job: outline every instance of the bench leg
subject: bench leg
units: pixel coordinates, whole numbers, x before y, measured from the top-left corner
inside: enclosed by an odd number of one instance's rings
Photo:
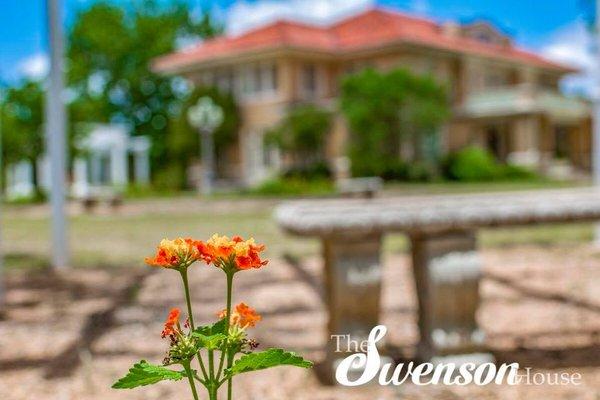
[[[332,383],[336,361],[347,357],[347,339],[339,340],[340,345],[338,350],[338,341],[332,339],[332,335],[349,335],[350,339],[358,343],[366,340],[371,329],[379,324],[381,288],[381,264],[380,260],[381,242],[381,235],[374,235],[327,238],[323,240],[323,247],[325,266],[326,299],[329,319],[328,323],[327,350],[326,359],[320,375],[324,382]],[[352,346],[351,353],[359,351]]]
[[[418,346],[417,359],[428,360],[433,357],[457,354],[466,354],[480,352],[483,348],[483,334],[476,323],[476,313],[479,303],[479,284],[481,273],[481,260],[476,249],[476,236],[474,231],[454,231],[436,234],[415,234],[411,235],[413,269],[416,283],[418,302],[418,322],[420,333],[420,341]]]

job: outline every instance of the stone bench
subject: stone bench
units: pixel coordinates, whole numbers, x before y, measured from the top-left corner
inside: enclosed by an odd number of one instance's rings
[[[88,192],[79,197],[85,211],[90,212],[94,210],[100,203],[104,203],[113,209],[120,207],[123,202],[123,195],[120,191],[116,190],[111,187],[93,187],[88,190]]]
[[[437,356],[475,353],[485,350],[483,333],[478,328],[475,316],[479,301],[479,282],[482,264],[476,249],[476,229],[483,228],[551,223],[563,223],[600,220],[600,191],[592,188],[523,192],[410,197],[377,199],[341,199],[291,202],[278,206],[275,218],[284,230],[295,235],[319,237],[322,242],[329,318],[327,335],[350,334],[355,340],[363,340],[371,329],[379,323],[381,290],[381,245],[383,235],[390,232],[404,232],[410,237],[413,269],[418,297],[418,321],[420,340],[417,351],[417,360],[427,360]],[[334,353],[333,342],[328,338],[326,367],[331,368],[342,355]]]
[[[354,197],[371,198],[375,197],[376,193],[382,190],[383,184],[383,180],[378,177],[363,177],[359,178],[351,178],[341,179],[336,182],[336,190],[344,197]]]

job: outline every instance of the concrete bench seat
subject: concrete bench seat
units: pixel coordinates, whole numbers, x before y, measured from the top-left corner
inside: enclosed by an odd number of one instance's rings
[[[376,193],[382,190],[383,186],[383,180],[378,177],[362,177],[360,178],[351,178],[341,179],[336,182],[336,188],[341,195],[345,197],[354,197],[371,198],[375,197]]]
[[[280,226],[287,232],[295,235],[319,237],[322,242],[329,316],[328,335],[350,334],[354,340],[364,340],[372,328],[379,323],[381,288],[381,251],[382,237],[388,232],[404,232],[410,237],[413,269],[418,296],[420,340],[416,357],[424,361],[439,356],[485,352],[484,336],[478,327],[475,316],[479,302],[479,283],[482,265],[476,246],[476,229],[483,228],[551,223],[568,223],[600,220],[600,190],[593,188],[569,189],[498,193],[428,196],[409,196],[400,198],[309,200],[284,203],[277,208],[275,216]],[[345,356],[336,354],[329,341],[326,364],[332,368],[336,360]]]
[[[85,194],[80,196],[80,200],[83,206],[86,211],[91,211],[100,203],[104,203],[108,205],[112,208],[116,208],[122,205],[123,199],[123,193],[111,187],[105,187],[97,186],[89,189]]]

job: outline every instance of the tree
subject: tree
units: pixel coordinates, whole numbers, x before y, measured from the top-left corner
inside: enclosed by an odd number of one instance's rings
[[[292,109],[276,127],[267,133],[267,141],[278,146],[282,150],[291,157],[292,168],[297,169],[307,169],[316,164],[323,161],[325,157],[325,139],[331,128],[331,113],[316,106],[310,105],[302,105]]]
[[[44,93],[40,83],[35,81],[25,81],[21,85],[12,87],[6,91],[1,109],[2,113],[0,117],[2,121],[2,151],[3,171],[6,165],[25,160],[33,165],[33,185],[39,191],[36,162],[43,152],[44,148],[44,135],[42,130]]]
[[[156,167],[167,160],[166,134],[169,119],[176,117],[189,91],[182,79],[158,75],[151,70],[150,63],[156,57],[174,51],[181,40],[185,40],[210,37],[220,32],[222,28],[215,25],[207,12],[198,21],[191,17],[187,3],[179,2],[168,4],[152,0],[143,0],[122,8],[107,2],[96,3],[78,14],[69,34],[68,57],[69,62],[68,73],[69,88],[75,93],[72,108],[80,122],[116,122],[125,123],[132,127],[134,135],[148,135],[152,140],[152,165]]]
[[[387,166],[396,164],[400,156],[400,147],[407,142],[412,142],[415,156],[413,160],[420,160],[425,152],[424,140],[434,137],[438,127],[449,115],[449,105],[444,87],[435,81],[433,77],[426,75],[416,75],[405,69],[399,69],[386,73],[382,73],[368,69],[347,78],[342,82],[341,107],[350,126],[351,138],[348,150],[354,175],[380,175]]]

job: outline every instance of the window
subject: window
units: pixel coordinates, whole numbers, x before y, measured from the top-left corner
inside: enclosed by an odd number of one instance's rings
[[[303,66],[301,73],[301,89],[304,94],[308,97],[315,97],[317,93],[318,86],[317,81],[317,67],[313,64],[308,64]]]
[[[570,153],[569,132],[568,128],[565,126],[556,126],[554,129],[554,138],[555,142],[554,153],[555,158],[564,159],[568,157]]]
[[[504,86],[508,84],[508,79],[507,74],[503,73],[503,71],[497,71],[492,70],[485,73],[484,84],[485,88],[496,88]]]
[[[249,66],[242,69],[242,85],[241,89],[243,95],[248,95],[252,94],[256,92],[257,83],[255,80],[255,76],[253,73],[253,67]]]
[[[207,72],[203,72],[200,76],[200,80],[202,84],[208,86],[212,86],[214,83],[214,73],[213,75],[212,71],[205,71]]]
[[[275,63],[271,64],[267,64],[263,65],[262,70],[262,90],[265,92],[273,92],[277,91],[278,83],[277,65]]]
[[[229,92],[233,91],[234,87],[234,80],[233,71],[229,69],[217,72],[216,79],[216,86],[222,91]]]
[[[243,67],[241,71],[241,91],[243,95],[249,95],[253,96],[258,95],[271,94],[277,90],[277,66],[273,63],[259,63]]]

